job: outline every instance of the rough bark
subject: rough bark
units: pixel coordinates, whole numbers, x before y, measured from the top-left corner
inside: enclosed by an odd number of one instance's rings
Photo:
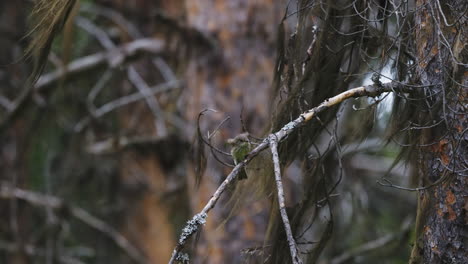
[[[410,264],[423,263],[468,263],[467,237],[468,231],[468,220],[467,216],[468,204],[468,179],[466,175],[466,158],[468,154],[466,129],[468,125],[466,114],[466,106],[468,102],[466,65],[460,64],[467,61],[467,51],[463,47],[468,41],[466,33],[466,5],[466,1],[438,1],[418,0],[416,6],[415,23],[416,27],[414,35],[418,60],[416,69],[418,81],[425,87],[426,95],[430,95],[425,103],[427,107],[420,114],[420,122],[429,120],[442,121],[440,125],[425,129],[422,134],[419,150],[419,176],[423,185],[432,187],[419,191],[416,239],[410,260]]]

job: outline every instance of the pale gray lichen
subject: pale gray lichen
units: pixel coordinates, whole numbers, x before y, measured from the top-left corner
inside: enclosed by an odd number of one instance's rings
[[[201,213],[196,215],[190,220],[187,223],[185,227],[183,228],[182,233],[179,240],[179,244],[184,244],[187,239],[194,233],[197,231],[200,225],[204,225],[206,222],[207,214],[205,213]]]
[[[176,261],[180,262],[181,263],[190,263],[190,259],[188,254],[186,253],[179,252],[176,257]]]
[[[290,122],[283,127],[282,130],[286,131],[289,130],[294,129],[296,122],[294,121],[292,121]]]

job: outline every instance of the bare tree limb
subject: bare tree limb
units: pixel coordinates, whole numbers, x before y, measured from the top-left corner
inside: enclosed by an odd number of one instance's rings
[[[67,65],[64,69],[59,69],[50,73],[41,76],[35,85],[36,90],[41,91],[52,85],[62,78],[65,73],[68,77],[70,75],[82,73],[96,68],[105,64],[112,68],[122,65],[126,61],[141,52],[156,53],[162,52],[164,47],[164,42],[160,40],[151,38],[142,38],[129,43],[124,44],[116,48],[86,56],[76,60]]]
[[[164,47],[164,42],[160,40],[151,38],[144,38],[123,45],[107,51],[97,53],[83,57],[72,62],[63,68],[60,68],[50,73],[41,76],[35,84],[28,84],[14,102],[9,111],[0,123],[0,132],[4,130],[26,107],[29,100],[34,92],[44,90],[51,86],[60,80],[66,75],[68,76],[83,73],[97,68],[106,64],[111,68],[115,68],[131,58],[142,52],[159,53],[163,51]]]
[[[294,264],[301,264],[303,263],[299,256],[297,245],[293,235],[287,214],[285,206],[284,190],[281,178],[281,169],[279,160],[278,149],[278,144],[277,139],[274,135],[270,135],[269,139],[270,149],[271,149],[274,166],[275,179],[277,187],[279,208],[281,217],[284,225],[285,232],[287,237],[288,243],[290,250],[292,262]]]
[[[274,136],[279,143],[289,135],[308,122],[319,113],[348,99],[362,97],[366,96],[371,97],[376,97],[386,92],[412,92],[402,84],[398,82],[390,82],[383,84],[375,84],[353,88],[328,99],[323,102],[318,106],[310,109],[302,114],[297,118],[284,126],[278,131],[268,136]],[[177,244],[173,251],[171,258],[168,263],[172,264],[182,255],[181,251],[184,247],[187,241],[206,221],[208,212],[215,206],[221,195],[225,191],[227,187],[237,176],[242,169],[258,154],[269,146],[269,140],[266,139],[251,151],[243,161],[237,164],[218,188],[202,210],[191,219],[184,228]]]
[[[167,139],[167,137],[157,136],[140,136],[138,137],[134,137],[132,138],[126,137],[110,138],[102,141],[96,142],[86,147],[86,151],[91,154],[98,155],[108,154],[116,152],[133,146],[153,144],[157,144]]]
[[[129,80],[138,90],[144,97],[147,105],[151,111],[154,116],[155,127],[156,127],[159,136],[163,137],[167,135],[167,127],[165,123],[164,116],[162,113],[162,110],[159,103],[156,99],[151,91],[151,89],[146,82],[136,70],[134,66],[129,66],[127,70],[127,75]]]
[[[122,107],[129,104],[145,99],[146,95],[138,92],[116,99],[103,105],[96,109],[93,109],[96,107],[91,108],[91,114],[93,118],[99,118],[118,108]],[[182,81],[173,81],[156,85],[150,88],[151,94],[153,95],[173,89],[179,89],[182,85]],[[74,128],[75,132],[79,132],[83,130],[89,123],[93,119],[88,116],[81,120],[76,124]],[[182,120],[178,120],[173,118],[175,124],[177,121],[177,126],[183,126]]]

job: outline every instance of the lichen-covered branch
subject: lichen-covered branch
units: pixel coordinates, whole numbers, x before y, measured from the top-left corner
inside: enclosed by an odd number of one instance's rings
[[[339,104],[347,99],[367,96],[370,97],[376,97],[386,92],[398,91],[409,92],[411,91],[403,86],[403,84],[396,82],[389,82],[391,83],[379,84],[380,85],[375,84],[353,88],[328,99],[323,102],[318,106],[310,109],[302,114],[297,118],[284,126],[278,131],[269,135],[269,137],[274,136],[279,143],[289,135],[311,120],[319,113]],[[205,222],[208,212],[215,206],[221,195],[232,181],[236,178],[241,170],[257,155],[262,151],[269,147],[270,142],[267,138],[249,153],[243,161],[237,164],[218,188],[202,210],[189,221],[184,229],[185,230],[190,230],[190,232],[183,232],[183,239],[180,239],[172,254],[169,264],[174,263],[184,247],[186,242],[193,234],[197,232],[201,225]],[[195,221],[202,216],[204,221]]]

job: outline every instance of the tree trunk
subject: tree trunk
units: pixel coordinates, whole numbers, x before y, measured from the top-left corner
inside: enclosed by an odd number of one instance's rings
[[[468,207],[468,180],[466,176],[467,138],[467,130],[466,107],[468,102],[466,65],[459,63],[467,61],[467,50],[463,48],[468,42],[466,28],[466,17],[463,13],[466,9],[466,1],[440,1],[418,0],[416,6],[415,25],[416,27],[414,37],[417,53],[417,77],[429,96],[426,102],[430,108],[421,113],[420,121],[434,120],[434,122],[441,121],[440,125],[425,129],[419,150],[419,175],[423,186],[432,186],[419,192],[417,223],[417,235],[410,260],[410,264],[423,263],[427,264],[436,263],[468,263],[467,245],[468,223],[467,213]]]

